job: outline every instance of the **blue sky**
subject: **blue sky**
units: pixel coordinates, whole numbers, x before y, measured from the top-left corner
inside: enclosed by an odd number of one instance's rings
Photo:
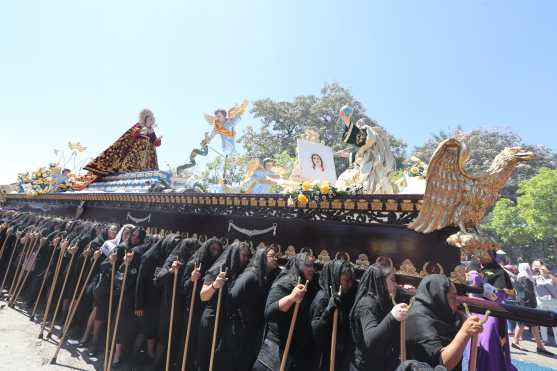
[[[159,151],[160,167],[182,164],[207,128],[201,114],[245,99],[269,98],[286,101],[297,95],[317,94],[324,83],[335,81],[348,88],[386,129],[413,146],[424,142],[431,133],[459,125],[466,129],[502,127],[517,131],[526,142],[557,148],[557,2],[553,1],[299,1],[290,0],[216,1],[91,1],[76,0],[70,1],[3,1],[0,5],[0,184],[15,180],[17,172],[34,169],[55,159],[53,148],[63,148],[70,139],[88,146],[87,154],[94,157],[136,121],[139,110],[149,106],[157,116],[158,132],[164,139]],[[238,127],[240,131],[254,120],[246,116]]]

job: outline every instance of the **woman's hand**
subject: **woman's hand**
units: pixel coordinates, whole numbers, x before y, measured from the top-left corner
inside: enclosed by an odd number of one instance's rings
[[[196,268],[192,271],[191,275],[191,279],[192,283],[194,283],[198,281],[201,277],[201,273],[199,269],[197,268]]]
[[[408,304],[404,303],[400,303],[395,305],[392,309],[390,313],[396,320],[400,322],[406,319],[408,312],[409,307]]]
[[[108,258],[111,264],[114,265],[116,264],[117,260],[117,254],[115,253],[111,253]]]
[[[469,316],[464,322],[459,332],[460,332],[464,334],[468,337],[479,334],[483,329],[483,326],[479,317],[477,316]]]
[[[173,262],[169,270],[169,272],[173,274],[174,273],[178,273],[179,270],[182,264],[180,261],[177,260]]]
[[[132,261],[134,256],[134,252],[132,251],[130,252],[125,254],[124,259],[124,263],[125,265],[129,265]]]
[[[306,288],[305,285],[301,284],[297,284],[293,289],[290,295],[291,295],[295,303],[299,303],[302,302],[306,292]]]
[[[226,272],[221,271],[217,277],[216,278],[212,285],[215,289],[219,289],[223,287],[227,280],[226,276]]]

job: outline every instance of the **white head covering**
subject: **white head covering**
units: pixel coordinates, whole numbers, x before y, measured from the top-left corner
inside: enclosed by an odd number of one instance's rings
[[[122,239],[124,231],[128,228],[132,228],[136,227],[132,224],[125,224],[119,231],[114,239],[105,241],[101,247],[100,250],[105,256],[108,256],[112,250],[122,242]]]
[[[520,279],[521,277],[525,277],[532,281],[534,281],[534,279],[532,271],[529,264],[527,263],[520,263],[518,266],[518,272],[517,279]]]

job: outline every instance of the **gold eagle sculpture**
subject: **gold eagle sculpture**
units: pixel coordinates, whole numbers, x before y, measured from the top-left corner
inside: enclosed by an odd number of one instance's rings
[[[505,185],[516,167],[520,162],[534,159],[534,153],[519,147],[506,148],[497,155],[489,168],[483,175],[471,175],[466,172],[464,165],[469,158],[469,153],[465,144],[454,138],[450,138],[443,141],[439,144],[432,157],[428,166],[426,188],[421,208],[417,219],[407,227],[417,232],[427,234],[451,226],[459,227],[460,232],[448,238],[449,244],[459,247],[466,247],[470,241],[470,237],[481,239],[477,228],[485,214],[487,209],[495,203],[501,190]],[[461,236],[467,236],[464,240]]]

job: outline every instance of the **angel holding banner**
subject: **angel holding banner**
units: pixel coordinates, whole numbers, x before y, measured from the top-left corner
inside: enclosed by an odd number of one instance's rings
[[[248,100],[244,100],[243,102],[234,106],[227,111],[223,109],[218,109],[214,112],[214,116],[203,114],[209,124],[213,125],[213,130],[208,139],[204,139],[207,145],[216,134],[220,135],[222,142],[222,151],[226,156],[231,155],[236,153],[235,142],[235,138],[236,134],[235,127],[242,115],[246,112],[248,104]]]

